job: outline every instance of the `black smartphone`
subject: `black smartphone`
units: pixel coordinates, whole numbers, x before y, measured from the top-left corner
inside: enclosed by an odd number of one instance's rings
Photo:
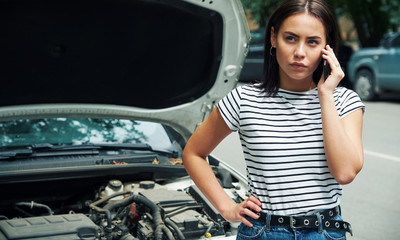
[[[329,64],[328,64],[326,59],[324,59],[323,62],[323,67],[324,81],[327,79],[330,74],[330,69]]]

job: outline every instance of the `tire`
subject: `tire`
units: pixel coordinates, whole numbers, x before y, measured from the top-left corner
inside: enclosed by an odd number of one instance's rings
[[[361,69],[361,70],[357,72],[354,87],[354,89],[361,99],[361,100],[365,101],[369,101],[374,100],[378,97],[377,93],[375,91],[375,82],[373,73],[370,70],[366,69]]]

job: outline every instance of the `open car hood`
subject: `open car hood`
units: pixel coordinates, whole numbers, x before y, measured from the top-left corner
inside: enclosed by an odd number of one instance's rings
[[[0,91],[0,121],[25,118],[60,117],[106,117],[156,121],[170,125],[188,138],[199,123],[203,121],[219,99],[236,86],[237,81],[245,57],[250,36],[240,0],[218,1],[202,0],[42,0],[0,0],[0,27],[2,34],[0,41],[0,76],[2,84]]]

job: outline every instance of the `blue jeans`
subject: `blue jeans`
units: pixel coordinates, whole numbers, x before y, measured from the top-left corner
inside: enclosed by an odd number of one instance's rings
[[[337,230],[323,229],[323,227],[320,227],[320,229],[292,229],[288,226],[289,227],[277,226],[271,226],[268,220],[268,218],[266,223],[247,217],[248,220],[253,223],[253,227],[249,227],[242,223],[239,225],[237,237],[238,240],[268,239],[269,240],[346,240],[346,232],[341,230]],[[332,218],[334,220],[343,220],[339,214]],[[319,226],[323,226],[320,222]]]

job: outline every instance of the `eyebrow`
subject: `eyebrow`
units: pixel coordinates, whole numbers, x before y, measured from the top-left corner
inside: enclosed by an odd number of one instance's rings
[[[300,36],[292,32],[288,31],[287,32],[283,32],[285,33],[293,36],[299,38]],[[323,39],[321,37],[317,36],[309,36],[311,37],[307,37],[307,39]]]

